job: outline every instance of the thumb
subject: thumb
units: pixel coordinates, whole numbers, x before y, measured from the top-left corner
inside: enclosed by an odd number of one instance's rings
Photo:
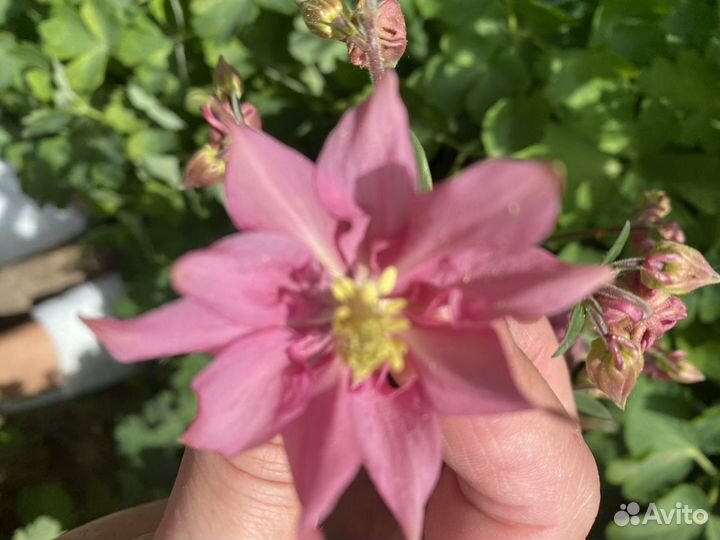
[[[187,449],[163,517],[152,540],[206,540],[240,538],[244,540],[295,540],[297,522],[300,512],[300,505],[297,498],[284,448],[279,439],[263,446],[239,455],[230,460],[220,455]]]

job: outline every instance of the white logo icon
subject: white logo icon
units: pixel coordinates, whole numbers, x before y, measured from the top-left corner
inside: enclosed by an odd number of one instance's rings
[[[640,505],[634,501],[629,503],[620,505],[620,510],[614,514],[614,522],[618,527],[645,525],[651,522],[661,525],[683,524],[688,525],[695,524],[704,525],[709,519],[709,515],[707,511],[703,509],[693,509],[687,505],[677,502],[673,508],[667,509],[657,507],[656,503],[652,502],[649,505],[644,515],[640,516]]]

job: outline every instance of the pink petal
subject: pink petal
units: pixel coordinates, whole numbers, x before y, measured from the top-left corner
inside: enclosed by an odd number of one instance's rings
[[[177,291],[210,306],[231,319],[255,328],[283,324],[288,310],[281,297],[281,289],[292,285],[290,273],[310,263],[311,256],[304,247],[291,238],[279,235],[260,233],[248,233],[227,238],[207,249],[195,251],[185,255],[175,263],[172,274],[173,284]]]
[[[318,185],[324,201],[331,207],[340,207],[343,196],[352,198],[359,208],[366,212],[370,218],[368,233],[374,237],[388,237],[397,234],[407,222],[409,202],[417,186],[417,168],[412,145],[410,141],[410,130],[407,112],[399,93],[399,80],[395,72],[388,72],[369,99],[358,107],[346,113],[328,138],[318,160],[318,169],[323,173],[318,176]]]
[[[403,273],[456,252],[484,247],[503,248],[507,251],[529,247],[544,239],[553,229],[560,204],[561,183],[551,166],[542,162],[518,161],[504,159],[481,162],[463,171],[457,178],[446,181],[433,192],[417,196],[411,206],[409,227],[403,250],[388,263],[395,265]]]
[[[450,328],[423,328],[415,325],[404,336],[411,352],[412,365],[417,372],[424,391],[436,411],[442,415],[452,416],[501,413],[527,408],[528,404],[516,386],[504,351],[493,328],[454,329]]]
[[[487,264],[481,271],[476,270],[472,279],[461,287],[463,298],[463,314],[470,319],[491,319],[503,316],[528,317],[549,316],[562,312],[614,279],[613,271],[607,266],[594,265],[584,266],[574,266],[562,262],[545,250],[536,248],[519,251],[513,255],[498,256],[494,264]]]
[[[398,391],[384,391],[367,384],[352,395],[352,406],[358,441],[364,456],[363,462],[378,491],[402,527],[406,537],[410,540],[420,540],[423,529],[424,509],[431,493],[438,480],[442,464],[441,439],[438,419],[431,411],[419,385],[413,384]]]
[[[295,371],[286,353],[292,339],[291,333],[283,329],[273,329],[250,334],[238,340],[220,354],[193,382],[193,388],[198,398],[198,412],[192,424],[182,437],[182,442],[194,448],[220,452],[228,457],[266,442],[279,433],[285,423],[301,412],[306,402],[308,385],[302,383],[306,373]],[[301,389],[299,398],[293,399],[288,407],[283,392],[288,386]]]
[[[246,127],[232,125],[226,184],[228,208],[235,225],[241,229],[284,233],[299,240],[310,249],[323,264],[334,273],[340,273],[343,268],[335,243],[337,223],[321,203],[315,185],[315,168],[312,162],[299,153],[266,134]]]
[[[111,318],[83,319],[110,354],[122,362],[132,362],[195,352],[210,352],[230,342],[249,330],[246,326],[233,322],[214,311],[190,299],[181,299],[166,304],[139,317],[127,320],[120,320]]]
[[[300,520],[301,535],[313,530],[329,515],[341,495],[356,475],[360,467],[360,454],[349,409],[347,372],[335,362],[328,367],[317,382],[315,397],[311,400],[303,414],[285,428],[283,437],[297,492],[303,507],[303,514]]]

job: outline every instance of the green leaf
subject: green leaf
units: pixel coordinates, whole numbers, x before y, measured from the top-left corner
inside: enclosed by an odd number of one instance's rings
[[[123,27],[118,40],[118,45],[114,55],[126,66],[134,67],[144,63],[162,63],[173,49],[172,41],[147,17],[137,18],[132,26]]]
[[[612,414],[602,402],[591,396],[588,392],[582,391],[575,391],[574,394],[575,401],[578,411],[584,415],[605,420],[614,420]]]
[[[148,155],[169,153],[177,149],[179,142],[177,135],[175,133],[154,129],[147,129],[138,132],[129,137],[126,144],[127,153],[129,158],[133,160],[138,160]]]
[[[549,118],[550,109],[546,101],[540,96],[511,98],[502,100],[489,110],[483,123],[483,131],[482,140],[488,155],[492,157],[508,156],[542,140],[545,133],[545,128]]]
[[[20,489],[17,500],[17,511],[22,521],[29,522],[43,515],[50,516],[62,523],[71,523],[75,520],[76,507],[75,502],[69,492],[59,481],[45,481],[41,483],[26,485]]]
[[[608,264],[614,262],[618,258],[626,244],[631,231],[631,222],[627,220],[624,226],[618,237],[606,255],[603,261],[603,264]]]
[[[706,529],[706,540],[720,540],[720,516],[712,515],[709,520]]]
[[[413,147],[419,175],[419,190],[423,192],[432,191],[433,187],[433,180],[425,151],[420,141],[411,129],[410,134],[411,140]]]
[[[180,170],[179,160],[176,156],[168,155],[151,154],[142,157],[139,161],[139,165],[153,178],[161,180],[174,187],[180,188],[182,177]]]
[[[103,82],[108,58],[106,51],[102,48],[96,48],[88,51],[71,61],[66,67],[66,71],[68,79],[73,89],[80,93],[90,93],[97,89]]]
[[[23,137],[34,137],[40,135],[56,134],[60,132],[69,125],[72,118],[69,114],[61,110],[47,109],[38,109],[22,119],[22,123],[24,127],[22,134]]]
[[[586,316],[585,309],[582,304],[577,304],[573,309],[571,313],[570,319],[566,333],[557,351],[553,355],[553,357],[561,357],[574,345],[581,333],[584,327]]]
[[[112,48],[116,43],[120,28],[120,23],[113,7],[113,2],[109,2],[105,0],[85,0],[80,8],[80,15],[85,25],[95,38],[104,45],[106,49]]]
[[[39,516],[29,524],[22,528],[15,531],[11,540],[53,540],[61,534],[63,529],[59,521],[48,516]]]
[[[167,130],[176,131],[183,129],[186,125],[183,119],[171,110],[166,107],[155,97],[149,94],[141,87],[134,84],[129,84],[127,91],[127,95],[130,102],[139,110],[143,112],[160,126]]]
[[[287,15],[293,15],[299,10],[295,0],[255,0],[256,3],[260,8],[278,12]]]
[[[621,485],[623,494],[629,499],[645,503],[650,502],[667,488],[683,480],[693,468],[694,463],[692,454],[686,449],[672,449],[663,451],[654,452],[643,458],[631,458],[617,459],[610,462],[605,473],[606,480],[612,484]]]
[[[259,11],[253,0],[191,0],[190,9],[193,15],[192,22],[193,28],[201,38],[212,39],[220,42],[227,41],[242,27],[254,21],[258,15]]]
[[[48,55],[63,60],[69,60],[97,47],[100,42],[89,32],[77,11],[59,4],[53,11],[52,17],[40,23],[38,29],[43,41],[43,46]]]

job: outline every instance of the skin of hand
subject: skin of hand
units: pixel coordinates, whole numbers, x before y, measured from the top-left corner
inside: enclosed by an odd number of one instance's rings
[[[58,359],[52,342],[49,336],[39,324],[32,322],[23,324],[4,333],[0,334],[0,399],[9,399],[32,396],[57,386],[60,377],[58,369]]]
[[[483,417],[443,419],[445,468],[427,508],[424,540],[479,540],[500,538],[510,540],[584,540],[597,514],[600,493],[597,467],[576,423],[573,397],[565,362],[552,356],[558,344],[547,319],[528,322],[509,320],[497,323],[496,328],[509,358],[519,387],[536,407],[525,411]],[[295,540],[295,524],[300,512],[282,443],[278,440],[229,460],[215,454],[186,450],[170,499],[109,516],[63,535],[60,540],[196,540],[230,539],[255,540]],[[365,476],[360,474],[322,529],[329,540],[401,540],[402,536]]]

